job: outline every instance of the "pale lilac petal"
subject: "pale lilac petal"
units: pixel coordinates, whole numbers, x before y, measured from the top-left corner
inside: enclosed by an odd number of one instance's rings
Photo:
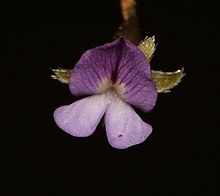
[[[124,102],[120,99],[116,97],[112,100],[111,104],[108,107],[106,112],[105,117],[106,132],[108,140],[111,146],[115,147],[113,148],[124,149],[134,145],[144,142],[151,133],[152,131],[152,127],[148,124],[142,121],[140,117],[139,117],[131,106]]]
[[[86,137],[92,134],[95,130],[97,126],[105,112],[109,101],[108,97],[104,94],[100,95],[94,95],[80,100],[70,105],[60,107],[54,111],[54,118],[57,125],[63,130],[73,136],[80,137]]]

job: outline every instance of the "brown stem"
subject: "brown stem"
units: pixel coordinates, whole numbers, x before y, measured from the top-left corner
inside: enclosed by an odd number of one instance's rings
[[[138,18],[136,12],[136,4],[135,0],[120,0],[121,10],[122,17],[124,21],[120,27],[118,29],[115,35],[114,34],[114,39],[116,39],[121,36],[125,37],[128,40],[133,43],[137,45],[140,41],[140,32],[138,22]]]
[[[122,18],[123,16],[124,21],[126,21],[130,18],[132,17],[136,17],[136,4],[135,0],[120,0],[121,8]]]

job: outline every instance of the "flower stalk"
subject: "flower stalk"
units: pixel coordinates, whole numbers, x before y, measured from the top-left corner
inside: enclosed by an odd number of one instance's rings
[[[139,26],[138,17],[136,13],[136,4],[135,0],[121,0],[120,2],[121,10],[121,14],[123,19],[123,23],[120,25],[113,38],[113,39],[117,39],[122,36],[126,38],[127,40],[136,45],[140,42],[140,38],[141,39]]]

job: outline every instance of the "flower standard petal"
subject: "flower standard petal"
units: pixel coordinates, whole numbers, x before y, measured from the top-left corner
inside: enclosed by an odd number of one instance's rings
[[[108,140],[111,146],[115,147],[113,148],[124,149],[134,145],[141,143],[146,140],[149,135],[150,135],[152,131],[152,127],[148,124],[142,121],[141,119],[136,113],[131,106],[124,102],[116,96],[112,99],[111,103],[108,107],[106,111],[105,118],[106,132]]]
[[[101,95],[94,95],[80,100],[75,102],[72,104],[65,106],[60,107],[54,111],[54,118],[57,125],[63,130],[73,136],[80,137],[86,137],[92,134],[95,130],[106,110],[109,100],[105,93]]]
[[[71,74],[69,86],[71,92],[75,95],[86,95],[99,93],[103,93],[113,86],[119,86],[124,87],[123,92],[119,92],[120,96],[127,102],[148,113],[154,106],[156,102],[157,96],[157,90],[151,78],[150,65],[143,53],[134,45],[122,37],[114,41],[106,44],[89,50],[85,52],[77,63],[74,69]]]

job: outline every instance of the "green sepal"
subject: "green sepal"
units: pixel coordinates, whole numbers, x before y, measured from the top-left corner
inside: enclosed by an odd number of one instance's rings
[[[153,80],[157,88],[158,93],[164,92],[162,93],[170,92],[170,88],[171,89],[177,85],[181,80],[184,76],[185,75],[184,70],[184,68],[180,69],[182,70],[178,70],[174,72],[168,72],[156,71],[152,70],[151,73],[152,80]]]
[[[57,69],[50,69],[52,70],[54,74],[50,76],[52,77],[52,78],[61,82],[61,83],[68,84],[69,82],[70,77],[72,70],[73,69],[69,69],[59,68]]]

